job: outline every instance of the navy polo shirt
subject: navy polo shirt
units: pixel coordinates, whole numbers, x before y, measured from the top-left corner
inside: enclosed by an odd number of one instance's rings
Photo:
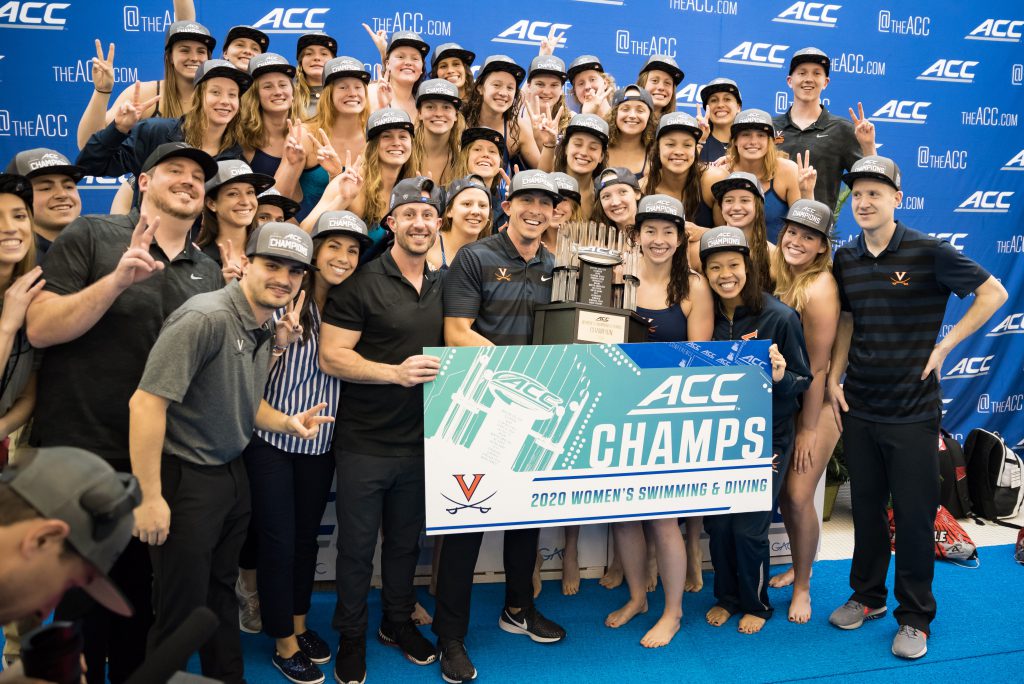
[[[529,345],[532,341],[535,306],[551,303],[553,256],[542,244],[535,256],[528,261],[524,260],[506,232],[502,231],[496,234],[462,247],[449,268],[445,288],[444,317],[474,319],[473,329],[496,345]]]
[[[824,106],[817,120],[804,129],[798,128],[791,119],[791,108],[781,115],[774,117],[773,124],[776,130],[782,133],[784,140],[777,146],[795,161],[797,153],[802,154],[809,149],[811,162],[818,174],[814,190],[814,198],[834,210],[840,188],[842,173],[851,169],[853,164],[862,157],[860,145],[856,138],[854,126],[850,120],[833,115]]]
[[[931,237],[897,222],[896,229],[887,247],[876,257],[868,251],[862,234],[853,242],[840,248],[835,255],[833,273],[839,287],[842,311],[852,313],[854,325],[844,392],[852,416],[885,424],[936,420],[940,415],[940,385],[934,373],[922,381],[920,376],[936,343],[951,292],[962,298],[973,292],[991,276],[985,269],[960,253],[949,242]]]

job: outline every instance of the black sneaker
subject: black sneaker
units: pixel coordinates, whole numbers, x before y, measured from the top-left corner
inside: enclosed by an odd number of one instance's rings
[[[305,654],[312,663],[319,664],[325,664],[331,661],[331,652],[327,643],[313,630],[307,629],[304,633],[296,635],[296,639],[301,652]]]
[[[366,677],[366,642],[365,637],[342,637],[335,662],[334,675],[335,681],[339,684],[364,684]]]
[[[531,606],[514,615],[510,613],[506,606],[499,620],[499,627],[509,633],[526,635],[532,640],[539,643],[555,643],[565,638],[566,632],[561,626],[546,618],[537,610],[535,606]]]
[[[378,631],[378,639],[382,644],[399,648],[409,661],[418,665],[427,665],[436,661],[436,652],[432,643],[423,636],[411,619],[398,623],[394,623],[385,619],[381,624]]]
[[[459,639],[438,639],[438,648],[442,679],[450,684],[461,684],[467,681],[474,680],[477,676],[477,671],[469,658],[463,641]]]
[[[325,676],[301,650],[289,658],[285,658],[275,653],[272,659],[273,665],[290,681],[296,684],[320,684],[325,681]]]

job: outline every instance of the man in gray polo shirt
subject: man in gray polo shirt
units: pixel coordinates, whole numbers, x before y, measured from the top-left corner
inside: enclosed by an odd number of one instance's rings
[[[149,637],[150,649],[161,643],[196,607],[206,605],[217,614],[221,625],[200,652],[203,674],[231,684],[242,682],[243,665],[234,588],[237,578],[237,563],[250,518],[249,486],[242,460],[238,458],[250,440],[254,426],[307,439],[316,436],[320,424],[334,419],[316,416],[327,404],[321,404],[299,414],[272,419],[257,415],[271,363],[271,337],[275,355],[302,334],[293,316],[284,316],[275,333],[270,326],[272,314],[295,299],[314,251],[310,237],[295,225],[270,222],[254,233],[245,252],[249,260],[241,278],[218,291],[193,297],[169,316],[150,354],[139,387],[130,402],[130,447],[132,467],[144,495],[136,511],[134,535],[150,546],[154,575],[154,625]]]

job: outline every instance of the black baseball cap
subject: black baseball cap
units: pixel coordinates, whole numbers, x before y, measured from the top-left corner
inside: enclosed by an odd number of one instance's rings
[[[471,127],[465,129],[461,135],[461,147],[465,148],[472,144],[475,140],[486,140],[491,142],[497,147],[500,153],[505,147],[505,139],[502,133],[493,129],[486,127]]]
[[[894,187],[897,191],[901,191],[901,175],[898,167],[892,159],[877,155],[870,155],[857,160],[853,165],[850,171],[843,175],[842,180],[848,186],[852,188],[855,180],[862,178],[869,178],[884,182]]]
[[[430,49],[429,44],[424,41],[418,33],[411,31],[394,31],[388,42],[385,55],[389,55],[395,48],[403,46],[409,46],[418,50],[424,60]]]
[[[362,80],[364,84],[369,82],[370,78],[370,74],[366,71],[361,60],[348,56],[339,56],[331,59],[324,65],[322,81],[325,86],[336,79],[346,77],[353,77]]]
[[[289,78],[294,78],[297,69],[292,65],[281,55],[274,53],[265,52],[251,58],[248,67],[248,72],[253,81],[265,73],[281,73],[285,75]]]
[[[217,162],[217,172],[213,177],[208,179],[205,185],[205,191],[208,197],[214,194],[223,186],[232,183],[246,183],[252,185],[257,195],[273,186],[275,182],[274,177],[267,175],[253,172],[248,164],[241,160],[232,159]]]
[[[168,27],[165,33],[165,50],[172,48],[175,43],[186,40],[196,41],[204,44],[211,54],[216,46],[216,40],[207,28],[197,22],[188,20],[174,22]]]
[[[708,101],[713,94],[720,92],[725,92],[733,94],[736,99],[738,104],[742,105],[742,101],[737,83],[731,79],[722,77],[714,79],[700,89],[699,94],[703,106],[707,107]]]
[[[293,261],[306,266],[309,270],[312,266],[313,243],[312,238],[303,230],[294,224],[279,222],[267,222],[255,230],[250,237],[247,244],[245,253],[246,257],[261,256]]]
[[[737,114],[732,124],[730,131],[730,137],[735,138],[739,132],[747,130],[753,130],[763,132],[774,140],[775,134],[775,130],[773,120],[770,114],[764,110],[756,109],[746,109]]]
[[[72,164],[68,158],[59,152],[48,148],[36,148],[18,152],[8,165],[6,170],[7,174],[15,174],[31,179],[37,176],[55,174],[68,176],[77,183],[86,175],[83,167]]]
[[[188,158],[199,164],[203,171],[206,179],[214,178],[218,171],[217,162],[207,153],[184,142],[168,142],[158,146],[144,162],[141,172],[147,173],[156,166],[163,162],[173,158]]]
[[[566,74],[567,80],[571,82],[578,73],[588,70],[595,70],[602,73],[605,71],[601,63],[599,58],[593,55],[582,55],[571,61]]]
[[[209,59],[200,65],[193,79],[194,87],[212,78],[221,77],[230,79],[238,83],[241,95],[252,85],[253,79],[249,74],[239,69],[229,61],[221,59]]]
[[[511,74],[515,80],[517,90],[525,75],[525,70],[514,61],[511,57],[502,54],[487,56],[477,76],[477,82],[482,82],[487,74],[494,71],[502,71]]]
[[[789,66],[789,74],[792,74],[796,67],[804,63],[812,63],[821,65],[824,69],[826,77],[830,75],[830,59],[826,53],[815,47],[807,47],[796,51],[791,58]]]
[[[607,122],[601,117],[594,114],[575,114],[570,120],[565,130],[563,141],[567,140],[573,134],[579,132],[587,133],[599,139],[604,146],[607,146],[609,139],[609,127]]]
[[[558,190],[557,186],[548,173],[538,170],[526,170],[518,173],[513,176],[507,199],[511,200],[517,194],[528,192],[540,192],[550,197],[555,205],[563,199]]]
[[[560,195],[575,202],[576,204],[580,204],[581,200],[581,194],[578,181],[568,174],[561,172],[551,172],[549,175],[555,184]]]
[[[711,189],[716,201],[720,203],[724,194],[732,190],[741,189],[747,190],[753,194],[763,202],[765,198],[764,192],[759,181],[755,175],[748,172],[737,171],[732,173],[725,178],[713,184]]]
[[[749,254],[749,246],[742,230],[731,226],[720,226],[707,231],[701,236],[699,253],[702,263],[706,261],[707,257],[717,252],[730,251],[738,252],[745,255]]]
[[[445,206],[444,190],[431,179],[423,176],[418,176],[411,178],[404,179],[396,183],[392,191],[387,215],[391,214],[396,208],[405,204],[422,203],[432,206],[437,210],[439,216],[443,213]],[[428,196],[424,197],[425,192]]]
[[[451,182],[448,187],[446,193],[446,206],[450,206],[457,195],[466,190],[471,189],[478,189],[484,191],[487,195],[489,203],[491,200],[491,195],[483,180],[478,175],[470,175],[457,179]]]
[[[688,133],[694,137],[696,141],[700,141],[702,134],[699,124],[696,118],[685,112],[670,112],[663,115],[659,121],[656,134],[656,139],[667,133],[678,130]]]
[[[301,62],[301,57],[304,50],[308,47],[314,45],[319,45],[328,49],[333,57],[337,56],[338,44],[334,38],[321,31],[316,32],[312,32],[301,35],[297,40],[296,55],[297,62]]]
[[[676,223],[681,229],[685,223],[685,213],[683,205],[678,199],[665,194],[653,194],[642,197],[639,202],[635,219],[635,225],[640,226],[643,221],[649,219],[663,219]]]
[[[314,240],[336,234],[355,238],[360,244],[361,248],[365,249],[372,245],[372,241],[368,234],[368,230],[364,221],[352,212],[344,210],[338,211],[325,211],[318,219],[310,237]]]
[[[567,79],[566,68],[563,60],[553,55],[538,55],[532,59],[530,65],[528,73],[528,80],[540,75],[551,75],[557,77],[564,84]]]
[[[69,527],[66,543],[97,571],[91,582],[82,589],[101,605],[119,615],[132,616],[133,608],[110,578],[108,573],[131,539],[134,522],[133,512],[142,500],[137,479],[132,474],[116,472],[105,460],[87,450],[71,447],[50,447],[19,452],[19,459],[0,473],[0,480],[39,513],[42,518],[63,520]]]
[[[461,106],[458,87],[445,79],[433,78],[421,82],[416,92],[416,106],[419,107],[422,102],[426,100],[439,100],[447,102],[451,104],[457,109]]]
[[[786,223],[792,223],[820,233],[827,239],[830,234],[833,216],[832,212],[824,203],[813,200],[799,199],[790,206],[784,219]]]
[[[639,191],[639,182],[635,174],[625,167],[608,167],[601,172],[594,180],[594,185],[595,195],[599,195],[602,190],[607,187],[618,184],[625,184]]]
[[[283,211],[285,221],[296,216],[300,209],[301,205],[291,198],[281,194],[276,188],[271,187],[261,193],[257,196],[258,205],[271,205],[279,207]]]
[[[437,66],[440,61],[449,57],[455,57],[462,61],[468,69],[472,65],[476,57],[475,53],[464,48],[460,44],[453,42],[446,42],[436,47],[431,58],[431,69],[429,75],[433,78],[437,78]]]
[[[33,190],[31,184],[27,178],[21,175],[9,173],[0,173],[0,194],[11,194],[15,195],[23,200],[31,212],[33,205]]]
[[[647,90],[635,84],[630,84],[616,90],[611,106],[616,107],[625,102],[632,101],[639,101],[645,104],[652,113],[654,109],[653,98]]]
[[[373,112],[369,117],[366,129],[366,137],[367,141],[374,139],[386,130],[396,129],[407,130],[411,135],[414,131],[414,125],[408,113],[399,108],[388,107]]]
[[[260,46],[261,52],[266,52],[269,46],[270,39],[267,34],[254,27],[246,25],[233,26],[229,31],[224,41],[224,50],[235,40],[239,38],[247,38],[252,40]]]
[[[639,72],[641,74],[654,70],[659,70],[669,74],[673,81],[674,85],[678,87],[685,77],[684,73],[674,58],[667,55],[655,54],[650,56]]]

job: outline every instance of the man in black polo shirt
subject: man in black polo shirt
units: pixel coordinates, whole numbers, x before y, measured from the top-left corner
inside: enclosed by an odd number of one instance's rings
[[[560,196],[549,175],[541,171],[523,171],[513,177],[509,197],[501,206],[510,218],[507,230],[461,248],[450,268],[445,287],[445,342],[450,346],[529,345],[532,340],[535,306],[550,303],[554,258],[540,242]],[[442,674],[449,683],[475,678],[476,673],[463,644],[468,628],[473,575],[483,535],[477,532],[447,535],[443,541],[438,570],[436,611],[432,629],[438,637]],[[564,639],[566,630],[543,616],[534,606],[532,576],[536,556],[538,529],[507,530],[504,534],[504,566],[506,577],[506,603],[498,625],[507,632],[525,635],[539,643],[554,643]]]
[[[834,211],[840,187],[841,174],[863,155],[875,155],[875,134],[873,124],[865,117],[861,107],[859,119],[850,109],[853,122],[833,115],[820,103],[821,93],[829,84],[830,60],[825,53],[812,46],[795,52],[790,61],[787,83],[793,91],[793,103],[787,111],[773,118],[774,128],[785,137],[778,147],[795,160],[798,153],[802,155],[810,153],[810,160],[817,172],[814,199],[822,202]]]
[[[383,618],[376,637],[386,645],[398,647],[413,664],[426,665],[436,660],[433,646],[410,620],[415,604],[414,578],[425,515],[423,457],[423,383],[433,380],[439,369],[439,358],[421,355],[423,347],[443,346],[442,273],[428,269],[425,258],[436,237],[444,207],[442,190],[426,177],[401,180],[392,191],[389,215],[385,219],[395,238],[390,248],[331,291],[325,307],[320,344],[320,367],[345,381],[340,399],[335,446],[337,473],[336,513],[339,528],[336,579],[338,600],[332,624],[341,634],[334,679],[342,684],[366,680],[365,646],[368,621],[367,602],[378,530],[382,530],[381,572]]]
[[[71,163],[65,156],[54,150],[45,148],[36,148],[19,152],[9,164],[7,172],[24,176],[30,180],[33,191],[33,229],[38,260],[42,263],[42,258],[61,231],[81,215],[81,201],[77,185],[84,175],[84,169]]]
[[[943,361],[950,351],[987,321],[1008,297],[999,281],[947,243],[912,229],[895,220],[894,213],[902,198],[899,170],[891,159],[872,155],[857,161],[843,179],[852,189],[852,211],[862,232],[856,241],[838,249],[833,267],[841,298],[841,315],[828,380],[833,408],[843,433],[845,455],[850,469],[855,541],[850,577],[852,598],[830,615],[830,623],[843,629],[854,629],[886,612],[886,575],[891,557],[886,507],[891,493],[897,534],[895,595],[899,605],[894,614],[899,626],[891,651],[902,658],[919,658],[927,652],[927,636],[937,608],[931,589],[934,565],[934,518],[939,502],[939,475],[936,448],[941,411],[939,378]],[[960,321],[936,344],[950,292],[963,298],[972,293],[976,298]],[[838,384],[845,371],[845,385]]]
[[[238,559],[250,518],[249,485],[241,455],[251,438],[254,427],[307,439],[317,436],[320,424],[334,419],[315,415],[327,405],[322,403],[292,417],[276,411],[259,411],[270,368],[272,340],[274,353],[282,353],[302,330],[285,331],[289,316],[271,330],[272,313],[294,300],[312,260],[313,246],[310,236],[292,223],[266,223],[250,237],[242,278],[217,291],[195,296],[169,316],[150,354],[136,392],[130,400],[131,465],[142,489],[142,502],[135,510],[134,535],[149,546],[153,564],[155,620],[148,639],[151,650],[161,644],[198,606],[207,606],[219,617],[218,629],[199,651],[203,674],[230,684],[243,683],[243,664],[235,589]]]
[[[36,407],[30,441],[33,446],[76,446],[100,455],[119,471],[130,472],[128,402],[141,377],[147,357],[167,316],[193,295],[218,289],[224,284],[219,267],[192,245],[189,234],[193,221],[202,212],[205,178],[216,173],[216,163],[204,152],[179,142],[159,146],[146,162],[138,180],[142,193],[141,215],[89,215],[78,218],[59,234],[43,263],[46,284],[27,311],[27,333],[32,346],[46,349],[38,374]],[[102,682],[106,671],[114,684],[125,680],[140,664],[145,652],[145,635],[152,621],[150,560],[145,545],[132,541],[110,573],[137,609],[132,618],[120,618],[98,607],[88,613],[84,625],[85,651],[89,682]],[[70,618],[83,611],[71,595],[58,610],[59,617]]]

